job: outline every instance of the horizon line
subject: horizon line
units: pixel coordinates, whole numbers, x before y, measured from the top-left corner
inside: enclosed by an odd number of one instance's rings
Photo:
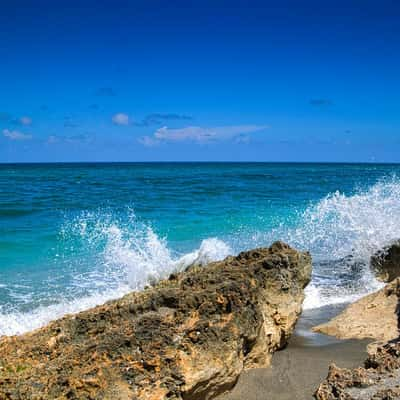
[[[392,161],[253,161],[199,161],[195,160],[191,161],[155,161],[150,161],[16,161],[4,162],[0,161],[0,165],[26,165],[55,164],[208,164],[212,163],[217,164],[287,164],[360,164],[383,165],[395,165],[400,164],[400,162]]]

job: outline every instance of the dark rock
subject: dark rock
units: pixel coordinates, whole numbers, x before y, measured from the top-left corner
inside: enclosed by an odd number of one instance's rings
[[[285,346],[300,313],[304,295],[303,290],[309,281],[311,273],[311,258],[309,254],[299,252],[282,243],[276,243],[269,248],[253,250],[204,267],[194,267],[185,272],[174,274],[172,279],[162,281],[142,292],[135,292],[87,311],[67,316],[33,332],[16,337],[0,337],[0,399],[92,399],[99,400],[138,399],[155,400],[168,399],[195,400],[210,399],[234,385],[243,369],[269,365],[272,353]]]
[[[371,257],[370,264],[378,279],[384,282],[389,282],[398,277],[400,277],[400,241],[397,241],[386,247],[376,253]]]

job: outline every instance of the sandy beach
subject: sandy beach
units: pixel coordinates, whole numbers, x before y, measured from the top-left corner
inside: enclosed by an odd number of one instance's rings
[[[273,356],[271,368],[248,370],[241,375],[236,385],[232,391],[219,397],[219,400],[312,400],[314,392],[322,380],[326,378],[329,364],[332,362],[341,367],[353,368],[361,365],[366,357],[366,345],[370,342],[365,340],[340,340],[320,334],[311,332],[311,327],[328,320],[343,309],[344,305],[326,307],[314,310],[305,310],[300,318],[293,336],[285,349],[277,352]]]

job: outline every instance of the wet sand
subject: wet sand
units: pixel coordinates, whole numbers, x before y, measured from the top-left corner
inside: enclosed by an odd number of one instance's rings
[[[316,310],[304,311],[287,348],[278,352],[273,355],[271,368],[251,370],[243,373],[234,389],[230,393],[220,396],[218,400],[312,400],[314,392],[322,380],[326,377],[329,364],[333,362],[337,365],[343,367],[357,367],[366,359],[366,345],[371,341],[347,340],[340,340],[323,335],[311,332],[311,327],[328,320],[342,310],[344,306],[331,306]]]

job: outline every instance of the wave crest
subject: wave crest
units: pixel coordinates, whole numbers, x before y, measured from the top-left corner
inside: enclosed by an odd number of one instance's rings
[[[371,255],[385,246],[400,238],[400,182],[395,176],[388,180],[382,180],[368,189],[350,196],[337,192],[329,195],[315,205],[309,207],[301,216],[300,221],[297,227],[287,232],[287,241],[297,247],[311,251],[314,259],[313,281],[306,291],[305,308],[315,308],[329,304],[353,301],[372,291],[384,286],[375,279],[369,265]]]
[[[338,191],[327,196],[315,205],[310,207],[303,213],[297,228],[288,232],[288,240],[296,246],[310,250],[315,257],[339,259],[351,254],[356,258],[368,260],[373,253],[394,240],[400,238],[400,181],[394,177],[388,181],[381,181],[364,191],[348,196]]]
[[[68,292],[74,296],[64,297],[57,293],[54,299],[46,299],[50,304],[37,304],[35,308],[26,313],[13,306],[0,306],[0,336],[19,334],[38,328],[68,313],[76,313],[122,296],[133,290],[139,290],[152,281],[164,278],[173,272],[179,271],[192,264],[201,265],[220,260],[232,253],[231,247],[217,238],[209,238],[202,241],[199,248],[188,254],[173,254],[168,247],[166,239],[158,236],[151,227],[139,221],[131,211],[126,219],[115,218],[112,214],[104,212],[84,213],[72,221],[65,224],[61,231],[62,242],[68,243],[68,251],[79,254],[83,250],[90,253],[85,255],[85,263],[91,260],[92,265],[83,265],[80,257],[74,258],[77,265],[68,265],[72,281]]]

